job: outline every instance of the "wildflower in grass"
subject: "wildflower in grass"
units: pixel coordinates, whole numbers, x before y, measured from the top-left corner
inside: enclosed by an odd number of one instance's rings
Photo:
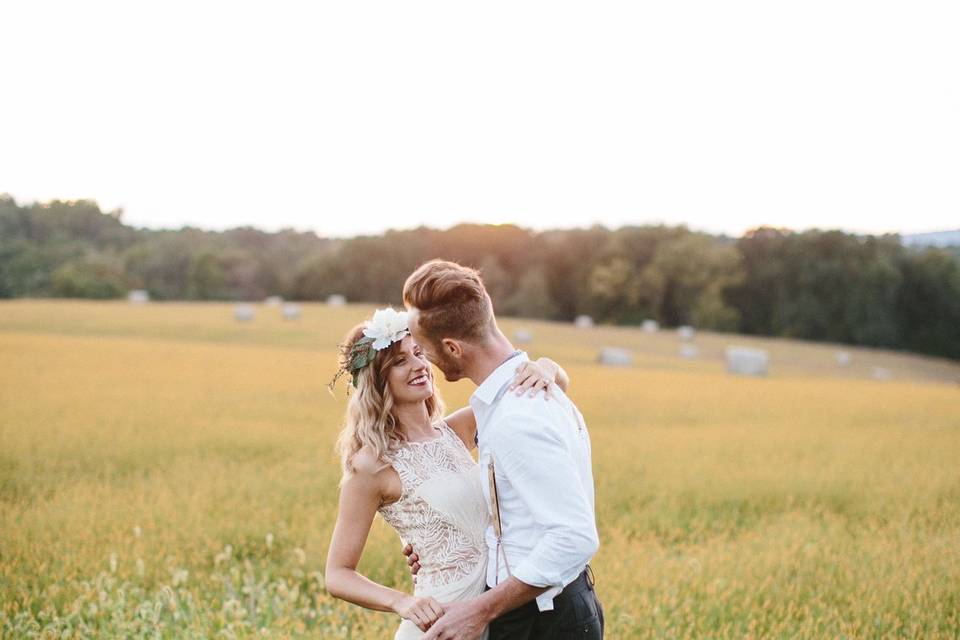
[[[185,569],[176,569],[173,573],[172,579],[173,585],[175,587],[180,585],[186,583],[189,576],[189,571]]]

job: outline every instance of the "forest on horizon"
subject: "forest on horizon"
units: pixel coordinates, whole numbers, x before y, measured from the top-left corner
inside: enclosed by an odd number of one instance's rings
[[[125,225],[121,212],[103,212],[93,200],[20,204],[9,195],[0,195],[0,297],[123,298],[130,289],[145,289],[156,300],[260,300],[272,294],[291,300],[324,300],[331,294],[342,294],[351,302],[400,303],[402,285],[408,273],[425,260],[441,257],[479,268],[499,314],[566,321],[584,313],[603,323],[632,325],[651,318],[666,326],[691,325],[702,329],[893,348],[960,359],[960,252],[959,248],[906,247],[898,235],[857,235],[835,230],[752,229],[739,238],[712,235],[677,226],[599,227],[538,232],[511,225],[458,225],[446,230],[423,228],[343,239],[323,238],[314,233],[286,229],[272,233],[246,226],[218,232],[193,228],[150,230]]]

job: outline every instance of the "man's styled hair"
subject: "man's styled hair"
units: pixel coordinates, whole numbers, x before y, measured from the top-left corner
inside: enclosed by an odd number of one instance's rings
[[[423,332],[436,342],[446,337],[474,342],[481,341],[490,334],[494,321],[492,303],[477,270],[453,262],[441,260],[431,260],[418,267],[406,280],[403,291],[404,304],[419,310],[418,323]]]

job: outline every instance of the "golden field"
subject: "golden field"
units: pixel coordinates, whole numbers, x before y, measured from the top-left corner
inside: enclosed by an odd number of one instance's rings
[[[335,399],[324,387],[334,373],[334,347],[347,329],[374,307],[304,305],[301,320],[282,321],[279,309],[256,304],[257,317],[247,324],[234,321],[232,304],[6,301],[0,312],[0,637],[87,638],[391,638],[399,618],[336,602],[323,592],[323,564],[336,507],[339,470],[332,448],[344,406],[343,387]],[[601,548],[593,562],[610,638],[960,638],[960,368],[958,363],[849,347],[853,365],[840,369],[834,359],[835,346],[712,334],[697,336],[701,357],[681,360],[675,333],[606,328],[585,330],[549,323],[503,320],[508,336],[520,325],[533,331],[530,356],[549,355],[564,364],[573,379],[570,394],[586,416],[592,434]],[[401,588],[410,584],[397,538],[378,518],[361,567],[371,578]],[[771,375],[763,380],[726,375],[719,355],[726,344],[759,344],[771,350]],[[603,345],[630,347],[638,357],[633,368],[603,368],[593,362]],[[464,405],[473,387],[468,381],[441,385],[449,408]],[[875,365],[889,369],[892,380],[869,379]]]

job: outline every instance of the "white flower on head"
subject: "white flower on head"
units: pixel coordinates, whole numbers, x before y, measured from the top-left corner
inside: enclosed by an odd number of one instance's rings
[[[399,312],[390,307],[377,310],[363,331],[364,336],[374,339],[373,348],[378,351],[387,347],[393,342],[400,340],[409,333],[407,312]]]

